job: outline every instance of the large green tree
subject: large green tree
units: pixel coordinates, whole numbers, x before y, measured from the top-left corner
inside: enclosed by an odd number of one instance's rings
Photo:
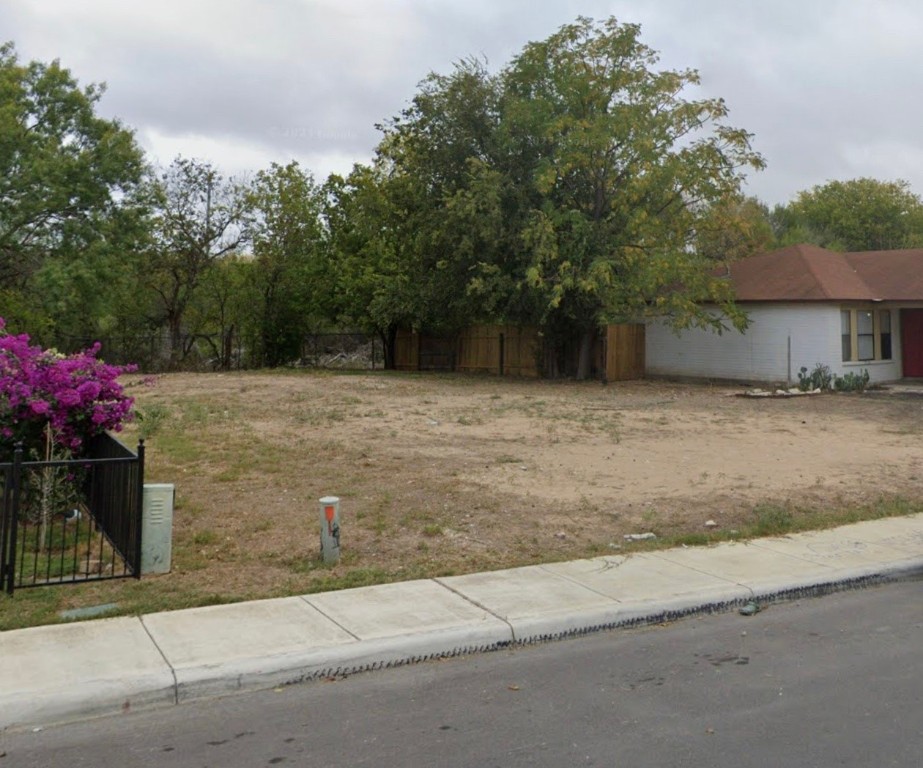
[[[923,246],[923,202],[906,181],[879,181],[868,177],[844,181],[832,181],[798,193],[792,202],[773,211],[773,221],[780,244],[787,245],[799,242],[809,242],[835,250],[851,251],[882,250]]]
[[[0,45],[0,299],[8,316],[20,309],[34,336],[42,337],[39,326],[62,333],[85,330],[73,326],[110,310],[104,306],[123,264],[117,256],[136,224],[135,190],[144,173],[143,156],[130,131],[114,120],[100,118],[95,113],[105,87],[92,84],[84,87],[56,60],[49,64],[38,62],[21,63],[12,44]],[[43,280],[37,285],[34,279],[44,270]]]
[[[312,176],[301,168],[296,161],[284,166],[274,164],[268,169],[257,174],[249,196],[253,220],[253,260],[250,278],[256,303],[251,309],[252,362],[257,365],[275,366],[299,359],[304,333],[324,322],[333,299],[334,287],[327,264],[326,235],[323,225],[323,196]]]
[[[159,177],[151,181],[150,195],[154,209],[150,241],[146,250],[141,285],[153,298],[154,315],[151,322],[164,326],[169,334],[171,365],[177,365],[190,353],[196,335],[204,329],[185,326],[186,313],[208,271],[221,259],[237,252],[248,244],[250,236],[250,199],[247,186],[233,179],[226,179],[209,163],[178,157]]]
[[[530,254],[527,282],[543,299],[547,326],[575,330],[581,337],[578,377],[586,376],[594,332],[600,323],[636,319],[655,311],[680,327],[692,324],[720,326],[721,318],[702,309],[703,299],[723,304],[726,315],[737,318],[723,282],[710,277],[711,260],[704,260],[694,247],[695,232],[709,205],[739,191],[743,168],[762,168],[762,158],[751,149],[749,133],[726,125],[727,107],[721,99],[690,99],[685,97],[700,81],[695,70],[657,70],[658,55],[640,41],[640,27],[611,19],[598,23],[582,18],[542,41],[528,45],[506,70],[506,122],[513,151],[528,156],[536,202],[523,237]]]
[[[503,205],[508,187],[498,160],[502,156],[500,126],[500,80],[479,60],[469,59],[459,62],[450,76],[431,74],[422,83],[410,106],[384,126],[385,136],[377,150],[376,165],[379,190],[402,219],[388,233],[400,237],[398,256],[413,278],[415,301],[403,310],[411,314],[414,325],[444,332],[452,332],[491,311],[484,303],[498,297],[485,292],[483,282],[478,285],[480,296],[470,290],[472,281],[487,266],[503,258],[507,237],[516,236],[515,208]]]
[[[415,268],[413,231],[401,202],[413,181],[406,177],[389,175],[379,162],[371,166],[357,165],[346,179],[331,175],[325,186],[327,201],[325,215],[330,238],[331,273],[335,282],[331,311],[337,321],[344,325],[377,334],[383,343],[385,368],[394,368],[395,340],[400,327],[415,327],[417,323],[420,293],[417,289],[424,279]]]
[[[731,262],[773,249],[775,243],[770,212],[767,206],[754,197],[733,194],[709,205],[696,228],[695,247],[699,255],[718,262]]]
[[[750,146],[750,133],[726,125],[727,108],[723,100],[686,98],[699,81],[696,71],[657,70],[658,54],[640,42],[639,26],[580,18],[543,41],[529,44],[497,76],[475,61],[461,62],[450,75],[427,77],[411,107],[387,125],[379,154],[388,159],[390,177],[404,177],[418,191],[401,211],[416,223],[411,232],[422,275],[446,275],[444,282],[424,278],[448,322],[462,323],[478,314],[474,299],[495,319],[537,323],[542,327],[549,350],[545,371],[553,375],[560,370],[562,343],[576,336],[581,341],[577,376],[588,374],[593,338],[600,324],[659,314],[679,328],[694,324],[722,329],[729,320],[740,327],[745,318],[733,305],[726,282],[711,276],[715,256],[696,249],[696,239],[718,205],[738,195],[745,169],[760,169],[764,161]],[[706,300],[721,305],[721,313],[704,309]]]

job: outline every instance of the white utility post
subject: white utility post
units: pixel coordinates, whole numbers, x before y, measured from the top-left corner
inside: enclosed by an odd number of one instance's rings
[[[327,496],[319,499],[320,509],[320,527],[321,549],[324,563],[329,564],[335,563],[339,560],[340,538],[339,505],[340,498],[333,496]]]

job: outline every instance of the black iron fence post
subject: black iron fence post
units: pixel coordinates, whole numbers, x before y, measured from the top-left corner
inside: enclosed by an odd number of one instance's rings
[[[8,568],[8,535],[12,510],[12,465],[6,464],[3,468],[3,480],[0,510],[0,591],[5,591]]]
[[[15,581],[18,521],[19,514],[20,494],[21,468],[23,453],[23,446],[21,442],[15,445],[11,478],[11,501],[5,534],[7,540],[3,542],[6,571],[2,574],[5,584],[1,584],[9,595],[13,594]]]
[[[142,546],[144,489],[145,447],[143,438],[138,441],[137,454],[137,484],[136,489],[137,499],[134,525],[135,529],[134,564],[134,575],[136,579],[141,579]]]

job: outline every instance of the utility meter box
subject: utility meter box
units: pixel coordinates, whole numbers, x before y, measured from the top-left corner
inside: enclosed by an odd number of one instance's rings
[[[174,488],[174,484],[145,484],[143,497],[141,575],[167,573],[171,570]]]

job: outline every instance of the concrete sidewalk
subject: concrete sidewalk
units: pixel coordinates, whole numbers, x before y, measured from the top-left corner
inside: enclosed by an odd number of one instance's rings
[[[0,693],[0,728],[41,726],[57,722],[170,705],[203,698],[435,658],[463,654],[564,637],[577,633],[665,620],[699,612],[730,610],[751,600],[761,602],[813,594],[923,573],[923,515],[854,524],[833,530],[697,548],[683,548],[377,586],[302,596],[0,632],[0,656],[6,663]]]

